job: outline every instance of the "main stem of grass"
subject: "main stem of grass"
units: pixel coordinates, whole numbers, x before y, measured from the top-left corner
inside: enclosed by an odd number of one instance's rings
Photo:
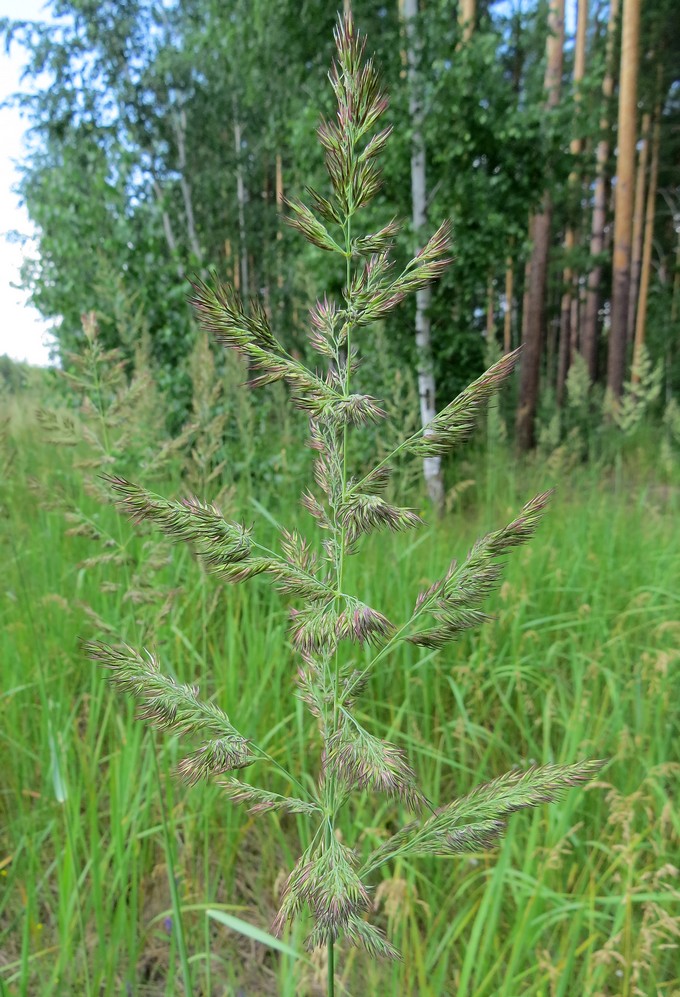
[[[335,992],[334,983],[334,943],[331,938],[328,943],[328,974],[327,991],[328,997],[334,997]]]
[[[340,697],[340,667],[339,656],[336,649],[333,704],[333,728],[337,729],[339,713]],[[346,286],[349,294],[351,279],[351,209],[346,220],[345,231]],[[327,944],[328,967],[327,986],[327,997],[334,997],[335,992],[334,981],[334,939],[330,937]],[[345,543],[345,528],[341,526],[340,541],[340,547],[337,565],[337,593],[343,592],[343,582]],[[351,326],[348,326],[346,345],[346,363],[344,392],[347,397],[350,392]],[[347,426],[343,430],[342,481],[341,495],[344,499],[347,477]],[[329,838],[334,833],[333,826],[334,815],[328,819],[327,834]]]

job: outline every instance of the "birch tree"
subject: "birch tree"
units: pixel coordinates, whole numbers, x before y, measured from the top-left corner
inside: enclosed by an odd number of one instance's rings
[[[593,207],[590,246],[590,255],[594,262],[588,275],[585,314],[582,328],[580,348],[586,364],[591,382],[595,381],[597,374],[598,330],[598,317],[602,271],[601,257],[604,249],[606,216],[607,170],[610,147],[609,128],[609,103],[613,94],[614,80],[614,45],[619,9],[619,0],[610,0],[605,61],[605,71],[602,86],[602,102],[603,110],[600,120],[600,135],[596,152],[596,174],[593,198]]]
[[[419,48],[416,24],[418,12],[418,0],[400,0],[399,8],[406,40],[406,58],[409,95],[409,113],[412,131],[411,159],[412,224],[415,239],[420,243],[427,219],[426,153],[423,132],[423,113],[419,66]],[[436,397],[429,311],[431,303],[431,290],[429,286],[416,291],[416,344],[418,353],[417,372],[422,426],[429,424],[436,414]],[[444,493],[441,458],[437,456],[423,458],[423,472],[429,498],[439,511],[443,509]]]

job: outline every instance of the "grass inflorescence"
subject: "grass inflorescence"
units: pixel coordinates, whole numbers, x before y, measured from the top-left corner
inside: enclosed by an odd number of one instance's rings
[[[394,222],[373,234],[358,232],[359,209],[378,189],[376,161],[390,130],[374,134],[387,103],[349,18],[337,28],[338,62],[330,77],[338,100],[338,119],[320,127],[333,192],[290,203],[292,224],[310,241],[337,258],[347,277],[341,302],[320,297],[310,314],[310,339],[322,372],[285,352],[263,312],[217,282],[196,282],[193,295],[205,330],[240,355],[254,388],[282,380],[292,402],[307,415],[315,481],[301,497],[314,531],[276,525],[299,521],[294,507],[269,488],[228,493],[229,516],[205,492],[219,476],[223,423],[201,418],[215,436],[182,472],[198,495],[175,500],[177,441],[162,441],[142,384],[121,379],[120,357],[100,351],[93,319],[75,385],[81,401],[77,415],[43,416],[40,433],[13,418],[3,442],[5,477],[0,534],[8,568],[3,594],[1,744],[6,757],[0,868],[0,979],[12,994],[246,992],[296,994],[343,987],[349,992],[483,995],[668,992],[676,985],[677,821],[672,803],[677,768],[677,517],[676,485],[654,490],[622,467],[608,480],[579,468],[551,501],[542,479],[527,503],[534,472],[495,458],[471,466],[464,516],[426,526],[418,495],[399,506],[391,470],[400,459],[443,455],[469,437],[483,408],[513,370],[515,354],[500,359],[421,431],[411,431],[370,467],[353,467],[348,442],[364,425],[383,422],[390,405],[354,390],[363,336],[409,293],[438,276],[449,257],[446,225],[399,274],[389,262]],[[78,638],[94,621],[102,637],[84,645],[135,706],[119,711],[95,672],[84,682]],[[244,921],[289,933],[285,943],[256,960]],[[241,935],[225,935],[206,911],[240,915]],[[612,758],[612,772],[577,795],[565,791],[593,779],[603,755]],[[77,460],[61,458],[54,442],[68,443]],[[267,515],[251,525],[253,504]],[[101,503],[113,497],[124,517]]]
[[[385,667],[403,643],[439,650],[488,618],[482,606],[500,584],[505,556],[533,537],[550,495],[541,492],[508,525],[477,540],[460,566],[454,560],[440,577],[420,592],[404,621],[395,622],[347,586],[349,559],[360,554],[365,537],[385,526],[396,533],[417,528],[423,522],[413,509],[397,506],[383,497],[394,459],[407,455],[426,459],[445,455],[469,436],[481,410],[513,370],[517,354],[504,356],[421,430],[399,442],[377,465],[358,475],[349,463],[348,434],[386,416],[375,397],[354,390],[353,377],[359,367],[363,330],[438,277],[449,263],[449,225],[445,222],[399,273],[390,256],[397,227],[393,221],[375,233],[360,232],[357,219],[381,186],[378,158],[389,138],[390,127],[375,132],[388,105],[375,66],[363,57],[365,44],[347,13],[335,30],[337,57],[329,76],[337,102],[337,117],[318,126],[331,185],[330,198],[310,189],[311,209],[297,198],[289,202],[291,225],[318,248],[339,257],[346,268],[342,302],[319,299],[312,309],[310,342],[326,372],[288,354],[272,329],[266,311],[255,301],[248,308],[231,287],[195,280],[193,300],[202,329],[243,358],[251,375],[251,389],[285,381],[291,402],[309,416],[315,487],[302,498],[323,536],[321,543],[282,528],[276,550],[259,542],[253,529],[225,519],[217,507],[191,496],[180,501],[166,499],[120,476],[104,476],[120,505],[137,522],[149,522],[170,540],[187,542],[207,568],[232,585],[264,574],[297,603],[291,610],[290,640],[299,655],[298,688],[318,730],[319,762],[312,781],[287,770],[251,735],[247,737],[215,703],[201,700],[197,688],[164,675],[155,653],[93,641],[84,644],[91,658],[111,669],[115,683],[136,702],[140,720],[200,743],[179,763],[178,770],[191,785],[204,778],[217,778],[229,798],[266,810],[309,817],[308,843],[285,882],[272,930],[277,936],[306,910],[311,918],[307,949],[327,948],[329,993],[335,990],[335,944],[344,940],[378,956],[397,957],[397,950],[370,918],[370,876],[387,861],[429,854],[451,856],[492,845],[512,812],[557,799],[564,788],[589,780],[602,763],[576,760],[567,765],[534,766],[500,777],[449,804],[435,805],[424,791],[404,749],[367,725],[358,705],[377,666]],[[382,793],[415,815],[361,861],[359,842],[338,839],[341,813],[364,793]],[[276,794],[232,775],[253,765],[255,780],[268,769],[283,782]]]

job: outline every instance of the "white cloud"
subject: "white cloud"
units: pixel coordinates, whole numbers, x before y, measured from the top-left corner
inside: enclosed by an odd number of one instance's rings
[[[16,231],[28,237],[32,234],[30,221],[13,188],[19,179],[14,163],[24,156],[23,139],[26,123],[16,108],[4,107],[0,112],[0,353],[35,364],[45,365],[49,363],[49,327],[36,310],[27,304],[27,294],[14,286],[20,282],[20,271],[25,251],[31,252],[31,241],[24,247],[17,241],[7,241],[5,233]],[[21,69],[25,61],[25,54],[16,43],[8,54],[3,51],[0,55],[0,103],[20,88]],[[0,17],[28,19],[44,19],[42,0],[0,0]]]

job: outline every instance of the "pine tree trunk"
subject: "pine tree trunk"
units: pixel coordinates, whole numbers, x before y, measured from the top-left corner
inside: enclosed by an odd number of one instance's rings
[[[637,319],[635,327],[634,360],[639,359],[640,353],[645,341],[646,320],[648,293],[650,280],[653,237],[659,161],[661,107],[657,106],[655,113],[655,120],[652,141],[652,154],[646,208],[644,244],[641,265],[641,275],[639,293],[637,304]],[[633,369],[633,382],[637,380],[637,366],[634,362]]]
[[[607,165],[609,157],[609,128],[608,107],[613,91],[614,44],[619,7],[619,0],[610,0],[604,79],[602,89],[604,111],[600,120],[601,137],[596,151],[596,177],[593,201],[593,209],[590,248],[590,256],[596,260],[603,253],[605,240],[607,175]],[[602,270],[601,262],[592,265],[588,278],[585,311],[581,339],[581,351],[586,363],[591,383],[595,381],[597,376],[598,330],[598,316]]]
[[[542,345],[544,337],[545,296],[552,213],[551,195],[546,191],[543,197],[542,206],[533,221],[533,247],[530,261],[528,287],[526,295],[526,317],[520,378],[520,395],[516,421],[517,441],[520,449],[526,451],[534,445],[535,422],[538,394]],[[547,93],[546,110],[552,109],[559,100],[563,60],[564,10],[564,0],[551,0],[548,19],[547,61],[544,86]]]
[[[574,287],[577,277],[571,265],[567,265],[563,273],[563,291],[560,314],[560,342],[557,381],[557,405],[563,406],[567,372],[571,364],[573,332],[571,321]],[[586,51],[586,32],[588,16],[588,0],[578,0],[577,27],[573,77],[575,109],[575,117],[578,122],[579,107],[582,95],[581,88],[585,71]],[[576,229],[573,219],[566,228],[564,243],[565,255],[568,260],[576,244]],[[583,142],[578,132],[580,125],[576,124],[577,134],[571,139],[570,152],[575,158],[581,155]],[[572,171],[567,181],[573,198],[578,189],[579,179],[577,171]]]
[[[618,145],[615,199],[615,212],[611,320],[609,339],[607,376],[607,390],[614,399],[619,399],[622,393],[626,362],[626,338],[630,275],[630,267],[637,115],[636,110],[640,8],[639,0],[624,0],[622,11],[622,31],[620,85],[618,119]]]
[[[458,9],[458,23],[461,29],[461,41],[458,45],[467,43],[473,35],[474,31],[476,11],[476,0],[459,0]]]
[[[645,210],[645,190],[649,144],[650,114],[645,112],[642,119],[641,137],[636,176],[632,239],[630,283],[629,291],[626,340],[629,345],[634,337],[636,321],[636,311],[640,278]]]
[[[409,112],[412,129],[411,163],[412,221],[414,237],[421,245],[426,223],[426,166],[424,138],[422,133],[423,117],[419,79],[419,57],[415,22],[418,12],[418,0],[400,0],[400,10],[405,31],[407,48],[406,55],[409,90]],[[435,388],[429,312],[431,301],[431,290],[429,286],[416,291],[416,343],[418,354],[418,366],[417,370],[421,420],[423,427],[430,423],[436,414]],[[439,512],[443,511],[444,489],[440,457],[424,458],[423,470],[426,487],[431,501]]]

